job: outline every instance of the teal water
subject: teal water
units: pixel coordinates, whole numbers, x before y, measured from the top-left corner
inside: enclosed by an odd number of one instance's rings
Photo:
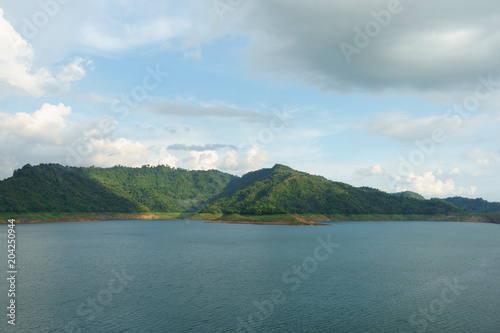
[[[314,227],[208,224],[198,221],[160,221],[156,220],[59,223],[16,225],[18,271],[16,291],[17,316],[16,327],[7,326],[7,282],[0,283],[0,299],[3,310],[0,332],[358,332],[500,332],[500,225],[467,223],[423,222],[340,222]],[[7,272],[7,226],[0,225],[1,268]]]

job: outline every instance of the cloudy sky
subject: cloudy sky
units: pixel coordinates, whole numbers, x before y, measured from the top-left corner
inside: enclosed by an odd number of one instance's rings
[[[356,0],[208,0],[166,1],[110,0],[28,0],[21,2],[0,0],[0,179],[12,176],[12,171],[26,164],[53,163],[80,166],[133,166],[166,164],[187,169],[217,169],[240,175],[248,171],[281,163],[300,170],[358,186],[371,186],[390,192],[410,189],[428,197],[467,196],[500,201],[500,23],[500,2],[491,0],[466,1]]]

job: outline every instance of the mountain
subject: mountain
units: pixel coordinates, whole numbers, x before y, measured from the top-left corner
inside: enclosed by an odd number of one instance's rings
[[[416,199],[406,195],[393,195],[371,188],[358,188],[344,183],[331,181],[323,177],[300,172],[283,165],[278,164],[273,167],[248,173],[239,178],[216,170],[202,171],[191,171],[163,166],[134,168],[119,166],[109,168],[87,167],[67,167],[56,164],[41,164],[33,167],[29,164],[14,172],[13,176],[0,182],[0,212],[109,212],[128,213],[151,212],[179,213],[184,212],[218,214],[268,215],[283,214],[321,214],[326,216],[336,214],[459,214],[465,211],[438,199],[426,200]]]
[[[369,188],[357,188],[344,183],[331,181],[320,176],[316,176],[294,170],[286,166],[278,164],[269,169],[263,169],[249,173],[240,178],[233,179],[222,193],[201,210],[205,213],[244,214],[254,215],[284,213],[311,214],[445,214],[462,212],[462,210],[450,204],[437,200],[423,200],[401,195],[393,195],[377,190]]]
[[[119,212],[123,213],[152,211],[159,212],[172,212],[195,211],[206,201],[220,193],[235,176],[214,170],[206,171],[189,171],[181,169],[175,169],[165,166],[133,168],[120,166],[110,168],[82,167],[67,167],[56,164],[41,164],[37,166],[32,166],[28,164],[21,169],[15,171],[13,177],[0,181],[0,212]]]
[[[422,200],[425,200],[425,198],[421,195],[415,192],[409,191],[402,191],[404,192],[392,193],[393,195],[397,195],[409,197]]]
[[[473,212],[477,213],[500,212],[500,202],[489,202],[485,200],[480,198],[476,199],[472,199],[460,197],[452,197],[444,199],[443,200],[452,204],[456,206],[467,210]]]

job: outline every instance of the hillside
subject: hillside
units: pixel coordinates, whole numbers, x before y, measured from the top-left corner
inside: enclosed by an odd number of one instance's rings
[[[404,192],[392,193],[393,195],[397,195],[409,197],[422,200],[425,200],[425,198],[421,195],[415,192],[409,191],[402,191]]]
[[[489,202],[485,200],[480,198],[476,199],[472,199],[460,197],[450,197],[443,200],[452,204],[456,206],[467,210],[471,212],[477,213],[500,212],[500,202]]]
[[[165,166],[133,168],[119,166],[111,168],[100,168],[66,167],[56,164],[42,164],[34,167],[28,164],[21,169],[15,171],[13,177],[0,181],[0,212],[118,212],[122,213],[155,211],[160,212],[174,212],[195,211],[206,201],[219,194],[235,176],[213,170],[209,171],[190,171],[179,169],[175,169]]]
[[[331,181],[323,177],[300,172],[283,165],[276,165],[272,168],[258,170],[238,177],[214,170],[206,171],[191,171],[163,166],[134,168],[119,166],[108,168],[86,167],[67,167],[56,164],[42,164],[34,167],[28,164],[16,171],[12,177],[0,182],[0,213],[102,213],[173,213],[206,214],[197,216],[239,214],[249,216],[300,214],[315,214],[327,217],[370,214],[375,215],[461,215],[464,210],[438,199],[424,200],[405,195],[393,195],[371,188],[357,188],[344,183]]]
[[[459,213],[463,211],[448,203],[437,200],[424,200],[416,199],[406,196],[392,195],[378,190],[365,188],[358,188],[339,182],[330,181],[320,176],[316,176],[294,170],[282,165],[276,165],[272,168],[259,170],[249,173],[240,178],[233,179],[222,193],[203,209],[202,212],[215,214],[219,213],[228,214],[258,215],[288,213],[297,214],[447,214]]]

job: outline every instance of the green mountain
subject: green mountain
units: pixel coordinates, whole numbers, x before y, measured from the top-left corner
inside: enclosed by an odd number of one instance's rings
[[[282,165],[276,165],[272,168],[259,170],[234,179],[229,183],[225,190],[201,211],[205,213],[243,214],[254,215],[283,213],[314,214],[445,214],[462,212],[462,210],[450,204],[437,200],[422,200],[400,195],[396,196],[377,190],[369,188],[357,188],[343,183],[331,181],[324,178],[297,171]]]
[[[397,195],[409,197],[422,200],[425,200],[425,198],[421,195],[415,192],[409,191],[402,191],[404,192],[392,193],[393,195]]]
[[[460,197],[452,197],[444,199],[443,200],[452,204],[456,206],[467,210],[473,212],[477,213],[500,212],[500,202],[489,202],[485,200],[480,198],[476,199],[472,199]]]
[[[108,168],[65,167],[57,164],[42,164],[34,167],[28,164],[21,169],[15,171],[13,177],[0,181],[0,212],[118,212],[123,213],[152,211],[157,212],[174,212],[195,211],[208,200],[220,193],[235,176],[214,170],[206,171],[189,171],[181,169],[175,169],[165,166],[134,168],[119,166]]]
[[[192,171],[171,168],[167,166],[133,168],[120,166],[110,168],[84,167],[67,167],[56,164],[42,164],[34,167],[28,164],[21,169],[15,171],[13,177],[0,181],[0,212],[96,212],[107,212],[128,213],[151,212],[177,213],[186,212],[196,213],[258,215],[293,214],[321,214],[326,216],[334,214],[462,214],[463,210],[441,200],[421,200],[405,195],[393,195],[371,188],[357,188],[344,183],[331,181],[324,178],[297,171],[283,165],[276,165],[272,168],[250,172],[241,177],[236,177],[216,170],[204,171]]]

